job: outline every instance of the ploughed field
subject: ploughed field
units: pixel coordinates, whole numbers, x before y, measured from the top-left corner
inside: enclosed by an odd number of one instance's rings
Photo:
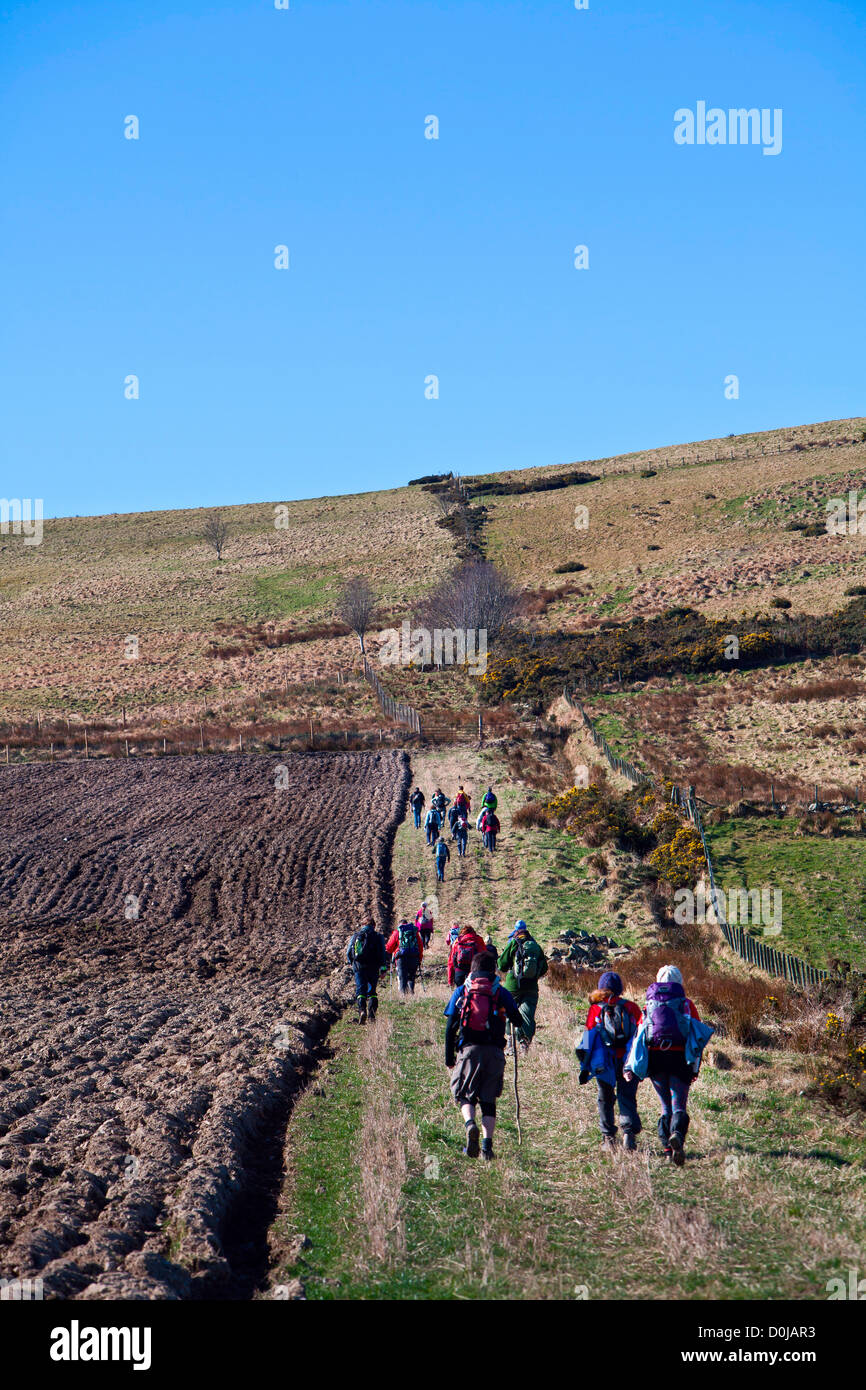
[[[231,756],[27,765],[3,769],[0,838],[0,1278],[42,1278],[45,1296],[151,1298],[244,1297],[262,1274],[290,1102],[346,992],[345,942],[360,913],[370,912],[384,927],[391,909],[390,847],[408,792],[409,764],[404,753]]]

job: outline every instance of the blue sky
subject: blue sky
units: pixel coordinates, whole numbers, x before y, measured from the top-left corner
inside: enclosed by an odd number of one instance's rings
[[[527,0],[523,3],[292,0],[287,12],[268,1],[134,4],[3,5],[0,114],[4,186],[1,361],[3,495],[43,498],[46,516],[276,500],[396,486],[419,474],[560,463],[669,443],[863,413],[863,370],[866,3],[637,3],[633,0]],[[710,106],[783,109],[783,149],[775,158],[754,146],[677,146],[673,112],[702,100]],[[289,246],[290,270],[274,269],[274,247]],[[574,270],[575,245],[589,246],[589,270]],[[128,114],[141,121],[138,141],[123,138]],[[739,400],[725,399],[726,375],[739,376]],[[439,140],[424,139],[426,116],[439,117]],[[124,380],[139,377],[139,400],[124,399]],[[439,376],[439,399],[425,399],[425,377]]]

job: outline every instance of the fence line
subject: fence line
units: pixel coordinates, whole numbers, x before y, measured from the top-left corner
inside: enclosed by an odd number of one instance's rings
[[[420,736],[422,731],[419,713],[411,706],[404,702],[396,700],[386,691],[365,654],[363,660],[363,666],[364,676],[373,688],[383,712],[389,717],[400,723],[406,724],[412,731]]]
[[[678,786],[672,785],[670,799],[687,817],[699,832],[705,860],[712,907],[722,936],[731,950],[746,962],[798,986],[814,986],[830,976],[828,971],[819,969],[791,954],[779,951],[744,930],[740,923],[729,924],[717,886],[712,860],[694,790],[690,787],[686,795]],[[617,756],[589,718],[582,706],[564,691],[566,702],[578,711],[589,734],[612,768],[636,784],[649,783],[659,789],[659,785],[653,777],[640,771],[630,762]]]

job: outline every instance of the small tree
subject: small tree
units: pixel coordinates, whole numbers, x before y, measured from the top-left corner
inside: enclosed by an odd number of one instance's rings
[[[215,513],[208,520],[202,533],[204,541],[215,550],[218,562],[222,557],[222,551],[228,535],[228,526],[220,513]]]
[[[423,618],[431,628],[448,628],[479,631],[486,630],[491,641],[506,631],[518,613],[521,597],[520,592],[504,571],[488,561],[467,561],[457,567],[433,590],[424,606]]]
[[[365,635],[371,626],[377,599],[367,580],[362,577],[356,577],[345,584],[338,599],[336,607],[337,614],[358,637],[361,652],[365,654]]]

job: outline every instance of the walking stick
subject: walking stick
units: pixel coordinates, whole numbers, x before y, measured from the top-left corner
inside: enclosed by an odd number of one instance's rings
[[[424,985],[423,972],[423,968],[421,963],[419,962],[418,972],[419,976],[419,980],[421,984],[422,990],[426,996],[426,986]]]
[[[516,1119],[518,1134],[518,1143],[522,1146],[522,1134],[520,1120],[520,1101],[518,1087],[518,1074],[517,1045],[515,1033],[515,1026],[510,1024],[513,1059],[513,1071],[514,1089],[516,1105]]]

